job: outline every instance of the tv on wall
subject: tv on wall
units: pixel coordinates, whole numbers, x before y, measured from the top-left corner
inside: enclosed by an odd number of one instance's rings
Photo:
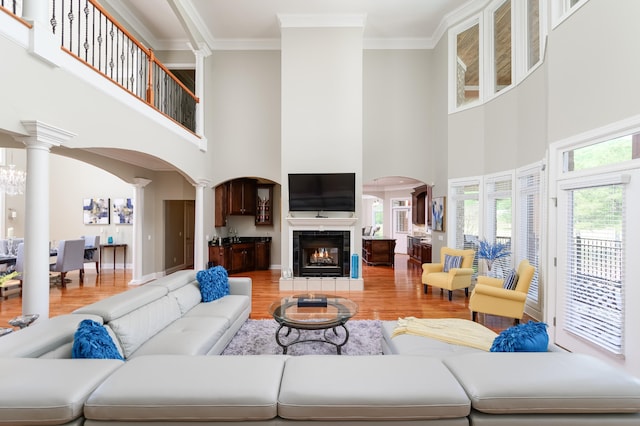
[[[297,173],[288,175],[289,191],[289,211],[332,211],[355,212],[355,173]]]

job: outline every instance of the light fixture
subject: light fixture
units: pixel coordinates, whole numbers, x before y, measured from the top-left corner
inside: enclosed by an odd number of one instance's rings
[[[0,166],[0,189],[7,195],[12,196],[24,194],[26,179],[26,172],[17,169],[13,163],[8,165]]]

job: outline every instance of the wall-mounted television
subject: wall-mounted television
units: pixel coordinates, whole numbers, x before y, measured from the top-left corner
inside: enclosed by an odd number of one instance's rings
[[[288,175],[289,191],[289,211],[334,211],[355,212],[355,173],[297,173]]]

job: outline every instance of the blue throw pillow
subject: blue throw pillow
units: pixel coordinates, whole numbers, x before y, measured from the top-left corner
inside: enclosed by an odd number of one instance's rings
[[[74,339],[72,349],[72,358],[112,359],[124,360],[108,332],[106,328],[101,324],[92,320],[86,319],[81,321],[74,335]]]
[[[228,274],[225,268],[221,266],[217,266],[204,270],[198,271],[196,275],[197,281],[198,281],[203,302],[209,302],[220,298],[229,294]]]
[[[462,256],[457,256],[445,255],[445,259],[443,267],[443,272],[449,272],[450,269],[454,268],[458,268],[461,266],[462,262]]]
[[[513,290],[516,288],[518,279],[519,278],[517,272],[513,268],[505,279],[503,283],[503,288],[509,290]]]
[[[530,321],[529,322],[517,325],[509,328],[500,333],[495,339],[490,350],[492,352],[546,352],[549,344],[549,337],[547,331],[547,323]]]

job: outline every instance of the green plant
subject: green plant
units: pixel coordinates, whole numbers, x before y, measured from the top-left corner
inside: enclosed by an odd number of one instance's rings
[[[509,256],[511,252],[510,251],[508,245],[503,243],[497,242],[490,242],[485,239],[477,241],[478,251],[478,258],[486,260],[489,271],[491,271],[492,266],[495,260],[505,257]]]

